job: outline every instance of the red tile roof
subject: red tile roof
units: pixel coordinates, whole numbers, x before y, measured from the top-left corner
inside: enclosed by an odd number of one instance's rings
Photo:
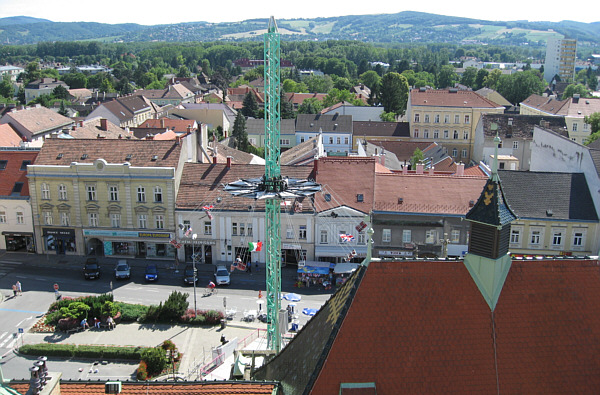
[[[18,133],[14,130],[10,124],[0,124],[0,147],[18,147],[22,141],[22,139]]]
[[[0,151],[0,161],[8,161],[5,169],[0,171],[0,196],[11,196],[14,187],[16,182],[22,182],[23,184],[20,194],[16,195],[21,197],[29,196],[29,191],[27,175],[27,170],[20,170],[24,161],[29,161],[32,165],[38,155],[38,151]]]
[[[178,141],[170,140],[165,141],[151,140],[123,140],[71,139],[45,139],[44,144],[36,160],[36,165],[69,165],[73,162],[84,163],[92,163],[97,159],[103,159],[110,163],[120,163],[129,162],[132,166],[149,167],[178,167],[181,145]],[[127,159],[128,154],[132,157]],[[153,160],[154,155],[158,158]]]
[[[320,158],[317,162],[316,182],[321,184],[322,192],[315,195],[314,199],[317,212],[325,211],[337,207],[344,205],[366,213],[370,212],[373,206],[375,187],[375,158],[329,158]],[[363,198],[362,202],[357,201],[357,195],[361,194]],[[326,195],[330,195],[330,201],[326,201]]]
[[[374,382],[379,394],[454,393],[489,394],[493,393],[532,394],[598,393],[600,386],[600,276],[598,260],[547,260],[543,261],[514,261],[499,299],[495,312],[491,312],[462,261],[393,261],[371,262],[336,334],[330,341],[322,366],[314,383],[309,383],[308,393],[316,395],[339,393],[340,383]],[[290,345],[299,340],[304,334],[310,335],[311,321]],[[284,360],[285,349],[273,362]]]
[[[122,387],[121,395],[137,395],[141,394],[154,395],[172,395],[170,394],[192,395],[271,395],[276,387],[275,383],[249,382],[189,382],[176,383],[144,382],[135,383],[133,382],[122,382]],[[105,394],[105,382],[68,382],[64,381],[60,383],[60,395],[86,395]],[[14,383],[10,382],[10,387],[25,395],[29,387],[29,383]]]
[[[533,94],[519,104],[522,106],[526,106],[543,111],[550,114],[561,115],[566,115],[568,111],[568,105],[569,101],[568,99],[560,101],[554,98],[545,97],[539,95]]]
[[[410,91],[410,100],[412,106],[452,107],[471,108],[505,108],[487,99],[472,91],[465,91],[459,90],[451,93],[450,90],[429,90],[422,91],[418,89],[414,89]]]
[[[197,124],[195,120],[178,119],[163,118],[159,119],[149,119],[140,124],[138,128],[160,128],[173,130],[176,132],[187,132],[189,127],[193,130],[197,128]]]

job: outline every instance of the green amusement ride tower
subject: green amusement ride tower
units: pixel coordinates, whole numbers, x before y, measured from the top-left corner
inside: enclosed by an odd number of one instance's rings
[[[320,190],[320,186],[312,181],[286,178],[281,176],[280,161],[280,101],[281,95],[280,72],[280,38],[274,17],[270,17],[268,29],[264,36],[265,123],[265,150],[266,164],[264,177],[256,179],[244,179],[233,182],[225,186],[225,190],[235,196],[239,196],[265,200],[266,230],[265,240],[266,262],[266,285],[267,317],[268,328],[267,333],[268,348],[277,352],[281,350],[281,330],[279,320],[279,312],[281,308],[281,222],[280,215],[281,207],[280,200],[288,198],[303,198],[311,196]]]

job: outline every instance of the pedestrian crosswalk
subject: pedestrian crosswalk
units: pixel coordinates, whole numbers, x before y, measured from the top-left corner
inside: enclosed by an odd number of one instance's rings
[[[2,332],[0,334],[0,349],[9,349],[13,348],[15,344],[18,339],[19,338],[15,336],[16,333]]]
[[[21,262],[4,260],[0,260],[0,278],[6,276],[7,274],[12,272],[17,266],[21,265]]]

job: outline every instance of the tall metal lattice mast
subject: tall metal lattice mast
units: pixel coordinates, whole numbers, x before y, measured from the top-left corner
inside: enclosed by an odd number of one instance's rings
[[[265,155],[266,159],[265,174],[262,178],[243,179],[227,184],[224,189],[234,196],[265,200],[266,224],[266,238],[265,242],[266,264],[267,332],[268,348],[277,352],[281,350],[281,335],[279,319],[279,313],[281,306],[281,224],[280,220],[281,200],[290,198],[299,199],[310,197],[322,189],[314,181],[281,177],[280,160],[280,95],[281,91],[280,80],[280,38],[274,18],[270,18],[268,30],[264,37],[264,51],[265,69],[264,73],[265,87]]]
[[[270,17],[268,29],[264,36],[264,70],[265,92],[265,155],[266,159],[265,176],[267,190],[274,192],[279,189],[277,180],[281,180],[280,173],[280,98],[280,37],[274,17]],[[279,352],[281,347],[281,339],[278,316],[281,304],[280,300],[281,288],[281,247],[280,224],[280,201],[275,198],[268,198],[266,202],[266,287],[268,328],[267,332],[268,348]]]

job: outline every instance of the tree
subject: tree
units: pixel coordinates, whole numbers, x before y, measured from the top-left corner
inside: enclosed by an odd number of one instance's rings
[[[246,129],[246,120],[244,116],[241,111],[237,113],[234,123],[232,133],[232,137],[234,138],[234,142],[235,148],[245,152],[249,152],[248,151],[249,144]]]
[[[255,96],[253,92],[248,92],[245,96],[243,102],[243,107],[241,111],[244,116],[247,117],[257,118],[259,112],[259,108],[258,103]]]
[[[62,99],[60,103],[60,108],[58,112],[61,115],[66,117],[67,115],[68,117],[68,113],[66,108],[65,103]]]
[[[385,74],[380,83],[380,101],[384,108],[384,112],[392,112],[398,115],[402,115],[405,113],[408,99],[409,86],[406,78],[402,75],[395,72],[390,72]]]
[[[325,107],[333,106],[331,105],[341,102],[352,102],[355,100],[355,96],[347,90],[341,90],[336,88],[332,88],[322,102]]]
[[[13,99],[14,95],[14,87],[8,76],[4,76],[6,77],[0,82],[0,96],[11,99]]]
[[[484,79],[484,86],[491,89],[496,90],[497,90],[498,83],[501,76],[502,76],[502,72],[498,69],[495,69],[488,73],[488,74]]]
[[[316,98],[309,98],[305,100],[299,105],[298,109],[298,113],[301,114],[316,114],[320,112],[324,107],[323,102],[319,100]]]
[[[333,87],[333,83],[332,78],[326,75],[324,76],[318,76],[312,75],[305,79],[305,83],[307,87],[309,92],[316,93],[328,93]]]
[[[280,113],[281,119],[291,119],[295,118],[294,108],[292,103],[288,101],[284,91],[282,88],[280,96]]]
[[[425,158],[424,153],[418,148],[416,148],[411,158],[410,157],[411,169],[414,169],[416,166],[416,164],[424,160]]]
[[[345,90],[349,91],[352,87],[352,85],[348,78],[340,77],[342,78],[337,78],[337,79],[334,84],[334,88],[341,90]]]
[[[62,85],[58,85],[53,89],[52,94],[56,99],[63,99],[61,100],[67,99],[67,98],[69,94],[68,90],[63,86]]]
[[[529,70],[509,75],[502,75],[498,81],[496,90],[511,103],[519,103],[523,101],[532,94],[540,94],[543,90],[545,85],[541,76],[537,70]]]
[[[454,67],[450,65],[444,65],[438,74],[437,81],[437,87],[440,89],[448,88],[449,87],[453,87],[458,80],[458,76],[455,71]]]
[[[596,140],[600,137],[600,112],[596,112],[592,114],[584,117],[584,122],[590,125],[591,131],[591,135],[584,144],[587,145]]]
[[[87,87],[87,78],[84,73],[75,72],[71,72],[66,74],[62,77],[63,82],[64,82],[72,89],[82,89]]]
[[[461,84],[474,89],[475,83],[476,85],[477,69],[474,67],[467,67],[463,73],[462,78],[461,76],[460,82]]]
[[[377,90],[381,80],[381,78],[375,71],[371,70],[369,70],[359,76],[360,81],[371,90],[372,93]]]
[[[380,118],[382,122],[396,122],[396,114],[392,112],[383,112],[380,114]]]
[[[176,76],[182,78],[186,78],[190,77],[190,71],[187,66],[183,65],[182,64],[179,68],[179,70]]]
[[[484,87],[485,85],[485,78],[488,76],[489,72],[488,70],[482,68],[477,71],[477,74],[475,79],[475,83],[473,89],[478,90]]]
[[[563,93],[562,98],[563,100],[567,98],[573,97],[574,94],[579,94],[581,98],[582,97],[587,97],[591,96],[587,88],[582,84],[569,84],[565,89]]]
[[[213,73],[212,72],[210,65],[210,61],[207,59],[203,59],[201,62],[201,64],[202,72],[208,76],[209,76]]]

